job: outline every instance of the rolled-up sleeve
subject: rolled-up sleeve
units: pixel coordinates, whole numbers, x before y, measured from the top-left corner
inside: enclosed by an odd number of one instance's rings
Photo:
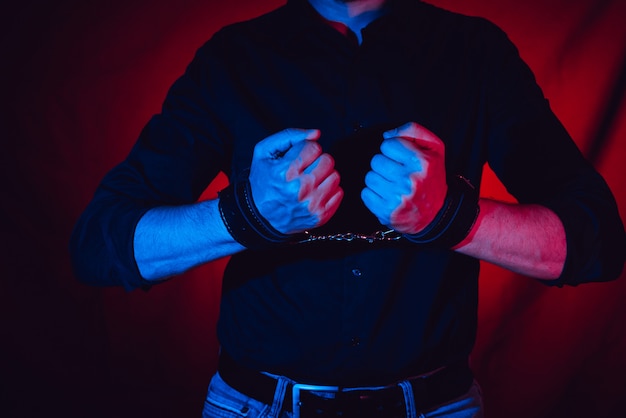
[[[488,160],[491,167],[510,193],[521,203],[540,204],[552,210],[562,221],[566,235],[567,253],[565,265],[561,275],[557,280],[541,282],[550,285],[576,285],[587,282],[615,280],[622,272],[626,255],[626,236],[614,197],[603,178],[583,156],[566,130],[555,116],[529,68],[520,58],[517,50],[503,32],[493,26],[487,25],[490,43],[485,50],[489,52],[488,77],[486,92],[489,104],[489,122],[491,127],[488,146]]]
[[[587,171],[567,183],[561,193],[543,204],[557,214],[563,224],[566,233],[567,251],[566,261],[562,274],[557,280],[544,282],[549,285],[575,285],[587,282],[607,281],[619,277],[623,269],[626,250],[624,227],[617,211],[616,204],[610,191],[603,178],[593,171]]]
[[[150,283],[141,277],[135,259],[133,246],[135,229],[142,216],[151,208],[194,203],[220,171],[227,171],[224,162],[228,160],[227,133],[220,123],[216,110],[219,103],[213,86],[220,85],[220,76],[226,71],[214,55],[210,41],[199,50],[184,74],[173,85],[167,95],[161,113],[153,117],[144,128],[126,159],[110,171],[102,180],[90,202],[75,225],[70,241],[70,254],[75,275],[81,281],[88,284],[103,286],[121,285],[128,290],[149,287]]]

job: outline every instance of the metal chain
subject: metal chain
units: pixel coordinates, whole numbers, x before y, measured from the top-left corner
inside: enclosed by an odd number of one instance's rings
[[[346,241],[348,242],[356,240],[363,240],[369,243],[373,243],[377,241],[395,241],[401,239],[402,235],[394,230],[390,229],[385,231],[377,231],[370,235],[354,233],[350,232],[324,235],[313,235],[308,231],[303,232],[307,237],[297,243],[302,243],[318,241]]]

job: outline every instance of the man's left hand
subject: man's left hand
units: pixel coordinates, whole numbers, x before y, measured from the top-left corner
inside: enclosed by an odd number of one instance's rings
[[[360,194],[365,205],[378,219],[380,223],[402,233],[413,234],[418,233],[432,221],[443,205],[447,191],[445,164],[445,145],[434,133],[413,121],[382,134],[384,139],[380,147],[381,153],[374,156],[371,161],[371,169],[364,178],[366,186]]]

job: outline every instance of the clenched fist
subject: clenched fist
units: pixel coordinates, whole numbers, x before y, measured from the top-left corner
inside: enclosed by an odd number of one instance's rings
[[[445,146],[437,136],[419,124],[412,122],[384,133],[380,149],[381,153],[374,156],[371,161],[371,169],[365,177],[366,187],[362,190],[361,197],[365,205],[378,219],[380,223],[402,233],[409,234],[418,233],[431,222],[442,207],[447,193],[445,162]]]
[[[343,197],[343,191],[339,185],[340,177],[334,167],[334,160],[329,154],[323,153],[317,141],[320,135],[320,130],[286,129],[264,139],[255,146],[250,171],[249,179],[253,200],[260,214],[277,230],[286,235],[305,231],[325,224],[336,212]]]

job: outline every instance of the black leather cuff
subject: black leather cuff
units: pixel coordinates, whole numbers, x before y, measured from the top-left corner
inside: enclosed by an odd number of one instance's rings
[[[437,214],[434,220],[421,231],[415,234],[404,234],[405,238],[413,243],[431,246],[438,248],[451,248],[458,244],[466,238],[470,232],[479,214],[479,208],[478,201],[479,197],[478,192],[472,184],[465,178],[461,176],[456,176],[448,182],[448,191],[443,206]]]
[[[233,238],[242,245],[249,249],[264,249],[276,245],[284,244],[293,240],[293,236],[281,233],[272,227],[266,219],[261,216],[253,201],[249,180],[247,179],[229,185],[229,186],[219,192],[219,201],[218,205],[221,217],[227,229]]]

